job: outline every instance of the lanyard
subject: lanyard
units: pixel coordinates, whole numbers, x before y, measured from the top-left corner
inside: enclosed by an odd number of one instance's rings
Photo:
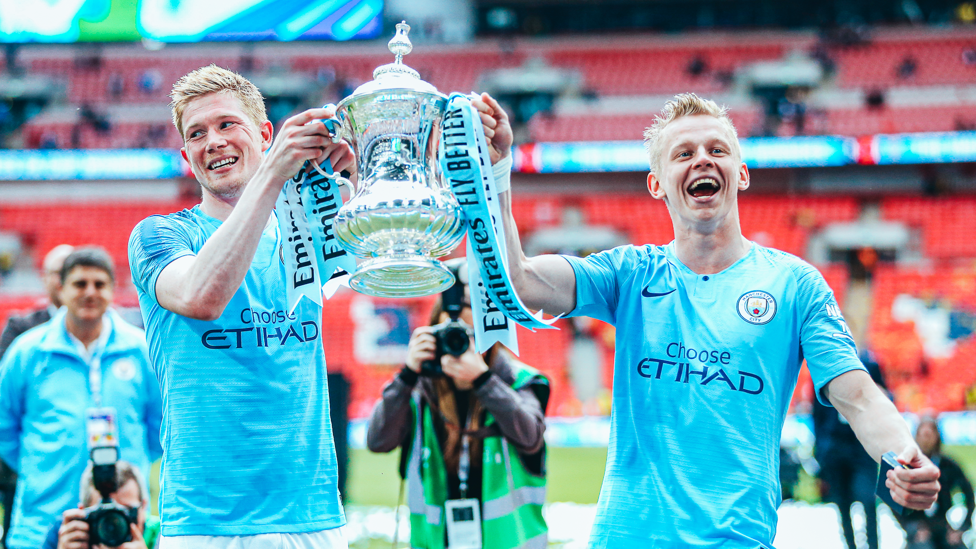
[[[107,320],[103,320],[102,331],[99,337],[94,343],[93,347],[90,353],[81,341],[76,338],[72,335],[71,337],[78,348],[79,354],[88,364],[89,368],[89,386],[95,408],[100,408],[102,399],[101,391],[102,383],[102,376],[101,363],[104,352],[111,329],[111,325]]]
[[[470,467],[470,455],[469,438],[466,434],[462,436],[462,448],[459,461],[459,469],[458,473],[460,494],[462,499],[466,498],[467,494],[466,494],[468,486],[467,481],[469,477]]]
[[[463,499],[467,497],[468,482],[470,471],[470,439],[468,435],[463,432],[462,437],[462,446],[459,458],[459,468],[458,473],[460,497]],[[470,430],[472,419],[471,410],[474,406],[469,400],[469,406],[466,412],[466,416],[463,423],[465,431]]]
[[[100,348],[96,349],[93,353],[89,361],[89,376],[90,388],[95,408],[101,408],[101,382],[102,378],[101,365],[101,357],[104,346]]]

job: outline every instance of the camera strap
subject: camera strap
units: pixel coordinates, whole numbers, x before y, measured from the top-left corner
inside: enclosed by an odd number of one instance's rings
[[[461,451],[459,461],[459,468],[458,472],[459,484],[459,490],[462,499],[467,497],[468,482],[470,471],[470,442],[468,434],[463,434],[462,437]]]
[[[470,471],[470,438],[467,433],[471,428],[473,416],[469,407],[464,423],[465,428],[462,434],[458,472],[460,499],[450,499],[445,502],[446,526],[449,547],[465,549],[479,549],[483,548],[482,541],[480,503],[478,499],[467,498],[468,482]]]
[[[468,433],[472,430],[472,424],[474,420],[474,414],[471,413],[475,405],[471,401],[465,413],[465,417],[461,424],[461,449],[459,457],[458,474],[460,495],[462,499],[467,497],[468,483],[470,476],[470,468],[471,464],[470,455],[470,437]]]

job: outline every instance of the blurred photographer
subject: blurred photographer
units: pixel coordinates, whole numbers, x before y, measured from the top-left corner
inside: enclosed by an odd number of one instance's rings
[[[430,326],[417,328],[412,334],[405,366],[386,386],[370,417],[366,444],[373,452],[388,452],[402,446],[400,471],[408,486],[408,499],[411,515],[411,548],[464,546],[500,549],[546,545],[547,527],[541,512],[545,497],[545,477],[544,414],[550,392],[548,381],[540,372],[520,362],[499,343],[482,355],[476,352],[470,329],[473,319],[462,265],[458,283],[438,298],[431,313]]]
[[[136,517],[136,521],[126,520],[130,540],[115,546],[124,549],[154,549],[159,532],[159,519],[148,515],[148,493],[141,483],[141,474],[135,466],[125,461],[117,461],[115,465],[114,491],[107,494],[113,503],[123,507]],[[91,527],[86,517],[91,515],[89,510],[99,505],[103,498],[96,488],[93,473],[93,469],[90,465],[83,475],[81,487],[81,499],[78,508],[65,511],[61,521],[54,524],[48,533],[42,549],[87,549],[91,546],[89,534]]]
[[[971,484],[960,465],[955,461],[942,453],[942,438],[937,417],[923,415],[916,430],[915,439],[921,450],[939,468],[941,489],[936,502],[931,508],[923,512],[916,512],[905,516],[895,515],[906,534],[906,549],[965,549],[967,545],[963,539],[963,534],[971,529],[973,516],[976,511],[976,498]],[[951,524],[947,517],[948,513],[954,502],[954,496],[958,491],[966,507],[965,516],[958,529]]]

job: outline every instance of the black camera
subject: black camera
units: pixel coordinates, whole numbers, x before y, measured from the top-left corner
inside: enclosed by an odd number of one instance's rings
[[[445,355],[459,356],[466,352],[470,345],[470,338],[473,333],[472,329],[463,321],[459,317],[464,307],[470,305],[465,302],[465,281],[461,270],[464,264],[460,262],[446,262],[446,266],[455,276],[455,283],[441,294],[443,311],[449,315],[449,320],[433,327],[432,332],[436,340],[435,359],[422,362],[420,374],[431,377],[441,377],[443,373],[440,360]]]
[[[93,484],[100,494],[102,499],[100,503],[85,509],[85,520],[89,526],[89,547],[99,544],[114,547],[132,540],[130,525],[138,522],[138,508],[130,508],[119,504],[112,500],[110,495],[119,489],[116,474],[116,463],[118,459],[118,447],[94,447],[91,452]]]

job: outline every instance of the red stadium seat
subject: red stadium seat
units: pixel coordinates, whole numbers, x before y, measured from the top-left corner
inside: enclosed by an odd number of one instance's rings
[[[917,86],[955,84],[972,84],[976,79],[976,67],[966,65],[963,61],[962,52],[976,44],[972,37],[947,37],[916,32],[910,36],[900,33],[880,34],[864,45],[832,49],[831,54],[838,66],[837,81],[841,87],[866,89],[873,88],[883,89],[899,85]],[[914,59],[917,68],[911,76],[899,77],[899,67],[906,58]]]

